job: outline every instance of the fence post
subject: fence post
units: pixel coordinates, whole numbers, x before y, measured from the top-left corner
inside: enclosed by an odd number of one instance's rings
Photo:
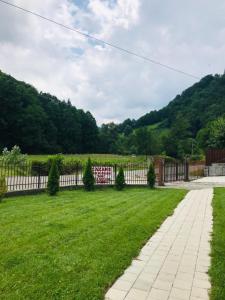
[[[159,164],[159,186],[164,186],[164,160],[162,159],[160,159]]]
[[[189,163],[187,159],[185,162],[185,181],[189,181]]]
[[[41,173],[40,175],[41,171],[41,168],[39,164],[38,167],[38,189],[40,189],[41,185]]]
[[[160,158],[156,158],[154,161],[154,165],[157,169],[158,166],[158,186],[164,186],[164,159]]]
[[[178,162],[176,162],[176,167],[175,165],[176,171],[176,175],[175,173],[176,179],[177,182],[178,180]]]
[[[75,184],[77,187],[78,183],[78,177],[79,167],[78,163],[76,163],[75,168]]]
[[[117,171],[117,164],[115,164],[114,167],[114,185],[116,181]]]

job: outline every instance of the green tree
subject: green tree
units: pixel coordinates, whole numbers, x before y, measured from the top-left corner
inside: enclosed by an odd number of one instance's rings
[[[85,169],[84,173],[83,178],[84,187],[86,191],[90,191],[94,190],[95,179],[94,176],[92,169],[92,165],[91,160],[89,157],[85,168]]]
[[[189,139],[191,135],[190,130],[190,125],[187,119],[180,114],[178,114],[173,125],[172,126],[170,131],[168,135],[163,138],[163,145],[167,155],[181,159],[183,159],[186,155],[190,155],[191,153],[191,144],[190,144],[188,139]]]
[[[7,191],[7,188],[6,181],[5,177],[0,177],[0,202],[1,202],[5,195]]]
[[[156,178],[155,171],[153,163],[152,162],[149,166],[148,172],[147,175],[147,179],[148,185],[152,190],[155,186],[155,184]]]
[[[40,93],[33,87],[23,82],[19,81],[8,75],[0,71],[0,151],[5,147],[12,148],[15,144],[20,146],[21,150],[30,154],[39,154],[45,153],[49,154],[60,153],[91,153],[97,151],[98,139],[99,134],[95,119],[90,112],[86,112],[71,105],[71,101],[61,101],[52,95],[45,93]]]
[[[116,142],[119,136],[118,127],[117,125],[112,122],[108,124],[103,124],[100,129],[99,138],[100,138],[99,147],[99,152],[102,153],[117,153],[118,150],[116,146]]]
[[[115,183],[116,189],[120,191],[124,189],[125,185],[125,178],[123,169],[120,165],[119,171],[116,177]]]
[[[58,168],[58,164],[56,159],[53,159],[52,162],[48,178],[47,190],[49,195],[52,196],[56,195],[58,193],[59,189],[59,181],[60,177]]]
[[[153,153],[153,146],[154,148],[152,134],[150,130],[149,131],[147,127],[141,127],[135,131],[135,142],[137,149],[137,154],[141,154],[150,155]]]
[[[209,135],[208,146],[212,148],[225,148],[225,117],[221,117],[219,118],[210,124],[209,129]]]

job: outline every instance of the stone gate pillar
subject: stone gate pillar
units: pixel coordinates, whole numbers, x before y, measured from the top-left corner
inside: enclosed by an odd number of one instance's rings
[[[164,159],[160,157],[155,157],[154,160],[154,164],[156,176],[157,181],[159,186],[164,186]]]

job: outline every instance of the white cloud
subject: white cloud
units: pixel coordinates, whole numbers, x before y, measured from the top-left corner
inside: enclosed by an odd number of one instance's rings
[[[128,117],[137,118],[153,109],[157,109],[168,103],[174,96],[192,84],[195,80],[151,64],[89,40],[77,34],[4,5],[0,3],[0,68],[19,79],[30,83],[39,89],[54,94],[62,99],[70,98],[72,103],[78,107],[92,112],[97,119],[99,123],[113,120],[120,121]],[[176,0],[165,2],[154,0],[89,0],[86,5],[80,6],[71,0],[46,0],[44,6],[42,1],[11,0],[11,2],[37,12],[64,24],[92,34],[103,39],[183,70],[201,76],[211,73],[223,72],[225,65],[224,61],[225,45],[225,24],[224,20],[225,6],[223,0],[218,0],[216,5],[210,0],[191,0],[187,2]]]

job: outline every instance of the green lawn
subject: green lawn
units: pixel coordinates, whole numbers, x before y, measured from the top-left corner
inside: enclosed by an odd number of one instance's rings
[[[213,230],[212,251],[212,266],[210,270],[212,285],[211,300],[220,300],[225,299],[225,188],[215,188],[215,195],[213,201],[213,208],[214,226]]]
[[[68,155],[70,154],[65,154],[64,157],[65,161],[72,160],[76,160],[81,162],[82,163],[86,163],[86,162],[89,156],[93,162],[100,163],[129,163],[133,162],[134,163],[145,162],[146,160],[146,156],[142,155],[135,156],[129,155],[125,156],[125,155],[105,154],[74,154]],[[28,159],[31,161],[35,160],[42,161],[46,161],[52,155],[28,155]]]
[[[0,204],[0,299],[61,299],[94,300],[102,299],[106,290],[131,262],[132,258],[136,257],[140,249],[168,215],[172,214],[174,209],[185,194],[185,190],[163,189],[150,190],[146,188],[131,188],[121,192],[109,188],[87,193],[81,190],[61,192],[58,197],[51,198],[45,194],[33,196],[23,196],[10,198]]]

